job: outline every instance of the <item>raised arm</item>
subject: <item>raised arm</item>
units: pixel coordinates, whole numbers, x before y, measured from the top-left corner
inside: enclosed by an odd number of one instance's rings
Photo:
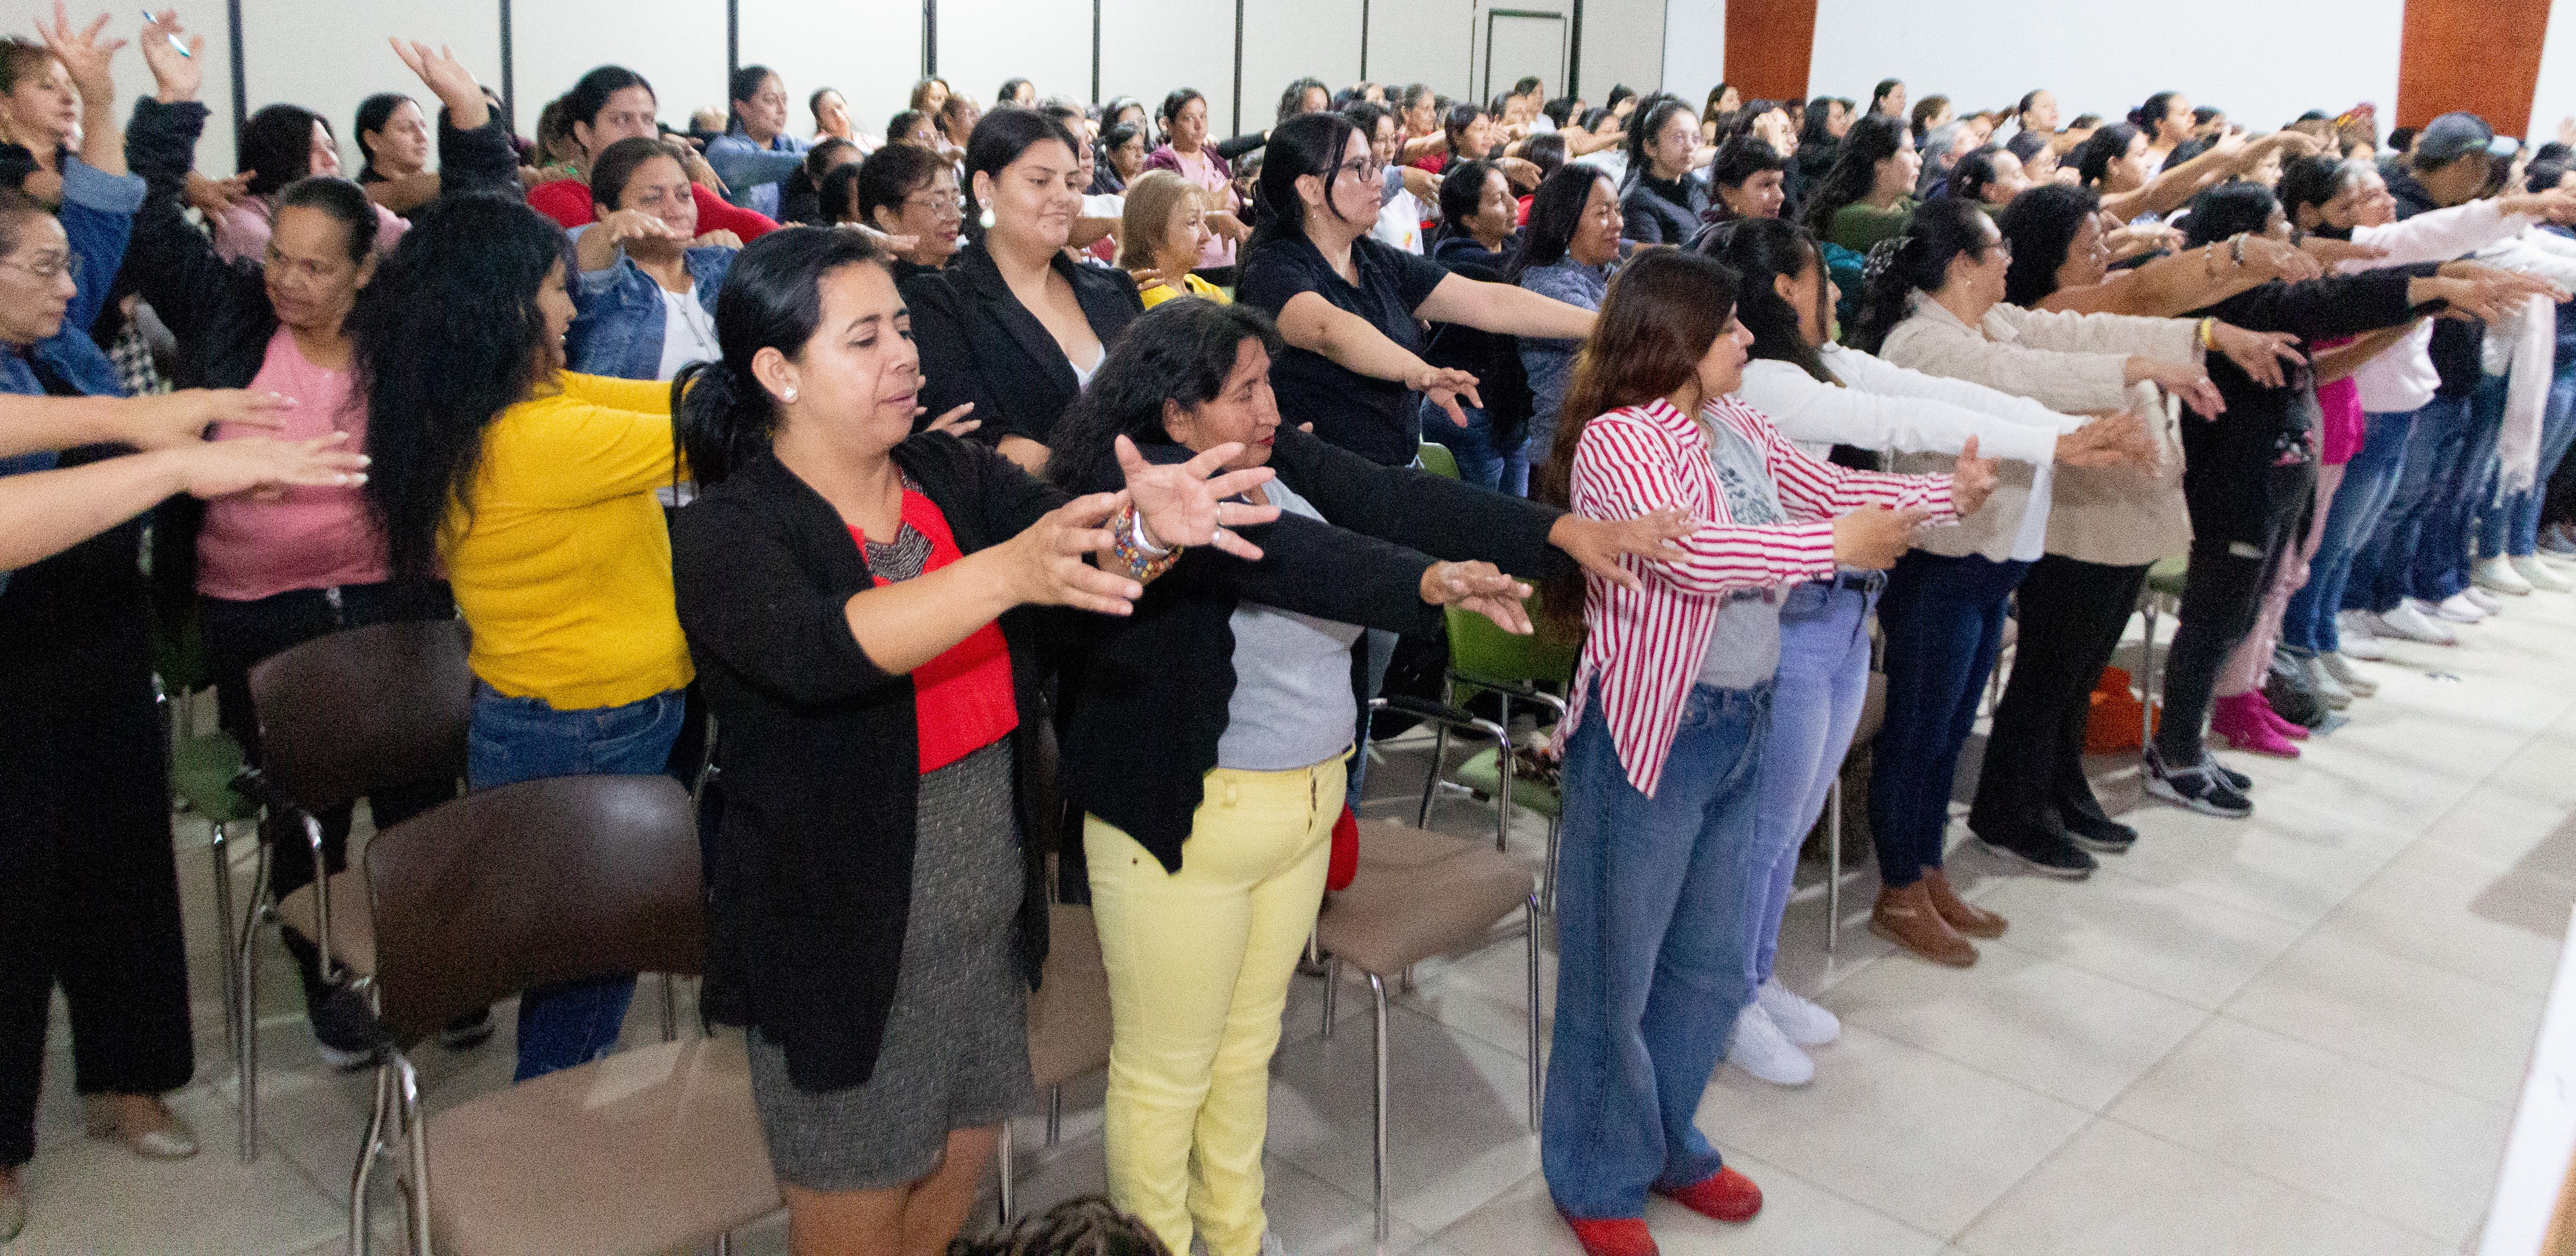
[[[125,45],[125,40],[100,38],[110,16],[103,12],[85,28],[76,30],[71,26],[63,0],[55,0],[51,27],[39,21],[38,32],[46,48],[64,65],[82,101],[82,146],[78,155],[90,166],[110,175],[126,174],[123,139],[115,118],[115,93],[111,65],[113,54]]]
[[[2302,250],[2267,238],[2246,235],[2239,240],[2219,241],[2154,260],[2134,268],[2111,272],[2100,283],[2057,290],[2034,307],[2051,311],[2173,318],[2217,303],[2264,282],[2276,279],[2293,282],[2314,278],[2322,272],[2318,263]]]
[[[1415,310],[1416,316],[1432,322],[1454,323],[1493,333],[1560,339],[1580,339],[1589,336],[1594,320],[1594,313],[1515,286],[1475,280],[1452,274],[1444,278]]]
[[[219,256],[207,236],[185,218],[185,195],[207,110],[197,99],[202,77],[196,59],[179,57],[166,37],[179,31],[175,16],[166,12],[144,31],[144,58],[156,80],[155,95],[137,101],[127,142],[127,161],[147,190],[134,219],[125,267],[134,288],[170,328],[180,344],[193,350],[220,331],[218,320],[231,305],[218,296],[230,287],[258,287],[262,282],[254,267],[234,268]],[[203,37],[190,37],[192,47],[202,50]]]
[[[1630,566],[1651,582],[1702,598],[1828,577],[1837,569],[1833,521],[1818,521],[1773,527],[1753,527],[1705,522],[1674,542],[1678,555],[1670,558],[1638,557]],[[1597,417],[1585,425],[1569,477],[1575,513],[1597,519],[1624,519],[1679,505],[1684,498],[1663,439],[1640,425],[1615,416]]]
[[[26,566],[95,536],[178,493],[210,498],[302,486],[345,486],[363,481],[364,455],[343,448],[347,435],[338,433],[291,444],[260,437],[211,442],[195,441],[70,468],[0,477],[0,573]]]
[[[1290,346],[1313,352],[1354,373],[1397,383],[1430,396],[1448,410],[1454,423],[1466,425],[1456,400],[1462,394],[1470,404],[1481,406],[1476,377],[1464,371],[1434,367],[1387,337],[1367,320],[1334,306],[1318,293],[1301,291],[1286,302],[1277,321],[1281,335]]]

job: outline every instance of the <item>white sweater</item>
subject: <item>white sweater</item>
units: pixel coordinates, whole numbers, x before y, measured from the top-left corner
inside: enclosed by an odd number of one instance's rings
[[[1957,454],[1971,435],[1977,438],[1983,455],[2039,466],[2053,462],[2055,438],[2082,426],[2087,419],[2057,413],[2036,402],[1965,380],[1928,375],[1843,346],[1829,344],[1818,351],[1824,367],[1842,386],[1818,381],[1792,363],[1765,359],[1747,362],[1739,396],[1771,418],[1780,431],[1820,458],[1835,444],[1892,452]]]
[[[2354,227],[2352,243],[2388,249],[2386,258],[2346,261],[2338,269],[2345,273],[2421,263],[2454,260],[2513,236],[2537,220],[2504,214],[2494,200],[2478,200],[2379,226]],[[2428,319],[2401,342],[2374,356],[2354,372],[2353,379],[2365,413],[2410,413],[2432,400],[2441,381],[2428,351],[2433,328]]]

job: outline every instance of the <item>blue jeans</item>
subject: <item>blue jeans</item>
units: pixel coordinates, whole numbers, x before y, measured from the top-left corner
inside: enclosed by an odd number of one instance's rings
[[[1693,1121],[1736,1015],[1752,997],[1743,888],[1761,861],[1755,782],[1773,703],[1770,683],[1739,691],[1696,686],[1688,696],[1655,798],[1636,791],[1621,765],[1596,688],[1566,750],[1558,883],[1558,989],[1542,1125],[1542,1163],[1551,1194],[1565,1215],[1586,1219],[1638,1218],[1650,1187],[1681,1188],[1714,1176],[1723,1162]]]
[[[658,774],[664,771],[685,715],[682,693],[675,689],[629,705],[560,711],[541,699],[507,697],[476,681],[469,729],[468,788],[473,791],[530,780],[585,774]],[[630,973],[523,992],[517,1019],[518,1064],[513,1081],[521,1081],[588,1062],[606,1053],[618,1040],[636,980]]]
[[[2418,585],[2418,552],[2432,540],[2433,521],[2443,503],[2456,495],[2456,483],[2472,421],[2468,398],[2437,397],[2413,413],[2394,490],[2375,533],[2355,557],[2344,598],[2348,608],[2380,612],[2394,610],[2407,596],[2441,601],[2449,592],[2428,597],[2426,588]],[[2364,451],[2379,434],[2379,416],[2374,416]]]
[[[2481,507],[2481,556],[2486,557],[2529,557],[2536,554],[2538,525],[2546,486],[2576,439],[2576,357],[2560,362],[2554,374],[2543,419],[2533,487],[2504,495],[2501,502]]]
[[[1957,763],[1975,721],[1979,697],[1998,658],[2007,600],[2030,566],[2029,562],[1939,555],[1917,550],[1905,554],[1893,569],[1878,609],[1886,643],[1887,701],[1884,724],[1873,749],[1870,819],[1885,887],[1899,890],[1919,880],[1924,869],[1943,866],[1949,803],[1953,795]]]
[[[1791,589],[1781,611],[1780,659],[1774,683],[1772,727],[1757,773],[1757,842],[1754,877],[1745,884],[1745,913],[1755,940],[1748,977],[1757,986],[1771,977],[1779,933],[1803,839],[1818,818],[1856,730],[1867,697],[1870,651],[1867,626],[1878,592],[1813,581]]]
[[[1461,481],[1525,498],[1529,471],[1527,430],[1518,434],[1507,449],[1498,441],[1486,410],[1459,402],[1469,424],[1461,428],[1450,418],[1447,411],[1426,397],[1420,401],[1422,436],[1449,449],[1457,462]]]
[[[2498,453],[2508,390],[2507,376],[2485,375],[2471,397],[2470,422],[2466,428],[2456,469],[2418,545],[2416,584],[2425,599],[2438,602],[2472,587],[2473,547],[2480,517],[2492,510],[2499,473]]]
[[[2365,442],[2347,465],[2343,480],[2331,499],[2319,551],[2311,561],[2309,581],[2288,602],[2280,640],[2293,653],[2308,656],[2340,650],[2336,615],[2344,606],[2348,581],[2367,572],[2366,580],[2375,580],[2377,557],[2366,550],[2365,543],[2373,539],[2401,477],[2415,412],[2366,414]]]

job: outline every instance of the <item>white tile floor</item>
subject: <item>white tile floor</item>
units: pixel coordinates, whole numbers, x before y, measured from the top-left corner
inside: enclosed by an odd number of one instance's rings
[[[1898,956],[1858,926],[1876,882],[1865,862],[1849,870],[1840,954],[1824,956],[1822,870],[1810,867],[1785,932],[1783,974],[1845,1017],[1845,1039],[1818,1052],[1814,1084],[1780,1091],[1723,1067],[1703,1099],[1702,1125],[1766,1191],[1767,1210],[1749,1226],[1725,1227],[1657,1201],[1648,1217],[1666,1251],[2079,1256],[2083,1253],[2458,1253],[2472,1249],[2576,888],[2576,597],[2536,594],[2450,649],[2410,646],[2371,670],[2384,689],[2296,764],[2230,756],[2259,782],[2252,821],[2223,822],[2140,801],[2129,763],[2095,764],[2106,799],[2145,833],[2138,849],[2080,885],[2020,877],[1971,846],[1953,864],[1972,897],[2012,919],[2012,932],[1966,972]],[[235,1106],[216,1002],[199,998],[200,1082],[176,1100],[208,1145],[192,1162],[152,1165],[81,1137],[59,1022],[29,1184],[34,1221],[6,1254],[337,1252],[365,1080],[334,1075],[315,1061],[289,970],[273,949],[265,975],[262,1155],[248,1167],[231,1156]],[[1424,965],[1393,1013],[1392,1251],[1435,1256],[1576,1252],[1551,1210],[1526,1120],[1521,943]],[[1299,978],[1273,1077],[1270,1216],[1291,1251],[1309,1256],[1370,1250],[1369,1050],[1366,1032],[1319,1036],[1320,980]],[[1017,1122],[1024,1206],[1101,1189],[1097,1076],[1069,1087],[1063,1141],[1046,1149],[1035,1113]],[[428,1051],[432,1107],[506,1083],[511,1052],[508,1029],[464,1057]],[[181,854],[198,990],[216,990],[208,865],[193,825]],[[1375,778],[1378,813],[1399,815],[1426,755],[1400,744]],[[1490,811],[1466,802],[1444,807],[1443,829],[1490,832]],[[737,1250],[783,1251],[783,1225],[756,1227]],[[1514,833],[1515,851],[1536,866],[1544,836],[1534,822]],[[1365,992],[1339,1004],[1344,1024],[1366,1030]],[[656,1031],[649,997],[629,1029],[640,1041]]]

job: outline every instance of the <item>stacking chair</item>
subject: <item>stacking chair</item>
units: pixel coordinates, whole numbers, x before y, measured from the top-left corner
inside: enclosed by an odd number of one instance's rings
[[[1579,639],[1551,635],[1544,621],[1541,600],[1534,595],[1527,607],[1539,630],[1527,636],[1508,633],[1481,615],[1451,607],[1445,613],[1450,655],[1444,695],[1454,705],[1462,688],[1495,694],[1501,704],[1499,726],[1509,729],[1515,699],[1548,708],[1562,721],[1567,703],[1552,690],[1570,687],[1580,648]],[[1542,911],[1553,911],[1556,857],[1561,809],[1560,790],[1542,781],[1516,777],[1506,745],[1476,752],[1456,769],[1454,780],[1474,792],[1495,799],[1508,792],[1512,805],[1542,815],[1548,822],[1547,858],[1542,873]],[[1450,728],[1444,722],[1435,735],[1434,768],[1427,774],[1417,826],[1427,828],[1446,757]]]
[[[1111,1016],[1107,976],[1093,914],[1088,907],[1057,903],[1050,907],[1049,946],[1038,989],[1030,994],[1027,1011],[1030,1057],[1035,1083],[1047,1095],[1045,1145],[1053,1147],[1060,1137],[1064,1083],[1108,1065],[1111,1042]],[[1012,1128],[1003,1122],[998,1150],[1001,1225],[1007,1229],[1016,1212]]]
[[[384,1040],[373,1109],[352,1184],[351,1251],[367,1252],[370,1174],[392,1130],[403,1136],[408,1231],[414,1256],[559,1255],[660,1252],[716,1237],[723,1252],[731,1230],[777,1210],[783,1204],[751,1099],[743,1037],[689,1038],[641,1047],[425,1114],[411,1048],[457,1016],[532,988],[629,972],[698,975],[706,952],[700,857],[690,796],[665,775],[564,777],[516,783],[466,795],[378,834],[363,860],[374,925],[376,998]]]
[[[153,643],[155,692],[170,750],[170,782],[177,805],[209,824],[217,941],[228,1051],[238,1054],[244,1031],[238,958],[233,938],[234,906],[230,843],[234,826],[258,819],[259,807],[233,787],[245,770],[245,755],[238,741],[224,730],[198,731],[191,709],[194,697],[212,685],[198,622],[192,613],[177,629],[157,623]],[[245,1162],[252,1158],[253,1146],[245,1136],[238,1153]]]
[[[466,630],[460,620],[378,624],[339,632],[288,649],[253,666],[249,682],[264,756],[261,769],[244,775],[242,787],[265,804],[278,825],[300,828],[316,869],[316,880],[273,904],[267,902],[269,855],[264,847],[237,950],[240,1032],[236,1047],[240,1081],[242,1156],[252,1156],[257,1118],[257,963],[252,950],[262,922],[293,929],[320,949],[325,975],[349,978],[361,986],[375,971],[375,944],[367,898],[353,869],[326,877],[319,814],[393,786],[463,776],[471,678],[466,662]]]
[[[1527,908],[1528,1068],[1529,1123],[1536,1130],[1541,1112],[1539,897],[1530,872],[1497,850],[1485,850],[1480,843],[1380,821],[1359,824],[1359,867],[1349,888],[1327,896],[1316,926],[1316,944],[1328,956],[1323,1017],[1324,1036],[1332,1034],[1341,969],[1347,964],[1362,971],[1371,987],[1374,1019],[1374,1194],[1376,1238],[1382,1244],[1387,1236],[1388,984],[1420,960],[1482,946],[1496,938],[1495,928],[1517,909]],[[1456,710],[1405,698],[1373,700],[1372,709],[1388,707],[1448,726],[1508,740],[1499,727]],[[1498,834],[1509,826],[1510,795],[1498,794]]]
[[[2156,631],[2160,613],[2178,614],[2187,580],[2188,562],[2186,557],[2176,556],[2158,561],[2150,567],[2140,595],[2139,611],[2143,618],[2142,655],[2138,678],[2142,711],[2141,757],[2153,742],[2158,701],[2156,667],[2157,658]]]

